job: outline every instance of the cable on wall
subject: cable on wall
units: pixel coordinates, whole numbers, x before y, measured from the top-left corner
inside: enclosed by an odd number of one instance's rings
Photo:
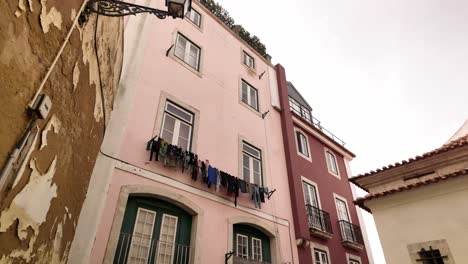
[[[58,60],[63,52],[64,49],[70,38],[72,33],[78,22],[80,15],[84,9],[87,3],[87,0],[84,0],[83,3],[80,8],[74,19],[73,23],[64,40],[60,48],[48,70],[46,74],[40,84],[39,87],[31,101],[30,101],[28,105],[31,109],[34,104],[37,99],[37,98],[42,91],[48,78],[49,78],[52,71],[56,65]]]

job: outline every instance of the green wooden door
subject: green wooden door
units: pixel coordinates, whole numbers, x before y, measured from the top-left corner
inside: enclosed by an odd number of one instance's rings
[[[270,238],[261,231],[253,227],[246,225],[240,224],[236,224],[233,228],[234,232],[233,241],[233,250],[237,256],[244,257],[255,261],[271,263],[271,255]]]
[[[180,208],[168,202],[153,198],[143,197],[129,197],[121,229],[121,231],[114,260],[115,264],[132,263],[144,264],[149,263],[171,263],[184,264],[189,263],[192,216]]]

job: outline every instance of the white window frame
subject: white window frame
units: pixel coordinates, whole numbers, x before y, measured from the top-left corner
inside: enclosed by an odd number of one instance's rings
[[[297,145],[299,153],[307,157],[309,157],[310,156],[308,143],[307,136],[305,136],[302,132],[298,131],[296,131],[296,137]]]
[[[314,246],[313,251],[314,264],[330,264],[330,259],[328,251],[323,250],[319,248],[315,248]],[[318,261],[315,257],[315,252],[317,252],[321,254],[324,254],[327,260],[327,262],[325,263],[322,262],[321,257]]]
[[[150,245],[148,247],[148,253],[144,258],[148,261],[150,256],[149,255],[151,251],[151,247],[152,245],[151,241],[153,240],[153,235],[155,223],[157,215],[157,212],[139,207],[138,207],[136,219],[133,227],[132,238],[130,244],[130,248],[128,254],[128,258],[130,259],[132,251],[133,251],[133,245],[132,247],[135,237],[136,239],[136,225],[137,227],[139,217],[141,212],[144,211],[147,213],[151,213],[155,215],[154,216],[151,231],[149,239],[150,243]],[[143,229],[144,231],[144,226]],[[139,256],[139,251],[138,254]]]
[[[194,25],[199,28],[201,28],[202,21],[202,17],[201,13],[196,10],[193,7],[190,12],[187,13],[185,17]],[[198,14],[199,18],[199,22],[198,25],[195,21],[195,15],[193,14]]]
[[[252,237],[252,243],[251,241],[252,245],[252,250],[251,248],[252,256],[252,260],[261,262],[263,261],[262,246],[262,240],[254,237]],[[255,258],[254,241],[258,241],[260,246],[259,248],[260,250],[259,259],[255,259]]]
[[[248,236],[247,236],[240,234],[236,234],[236,256],[247,259],[249,259],[249,248],[248,243],[249,241]],[[247,255],[241,254],[239,252],[239,237],[245,238],[245,240],[247,243],[245,246],[247,251]]]
[[[244,174],[244,155],[248,156],[249,158],[249,183],[254,183],[254,178],[255,180],[253,169],[253,160],[257,160],[259,162],[260,170],[260,181],[259,186],[261,187],[264,185],[263,172],[262,150],[259,148],[251,144],[244,140],[242,140],[241,143],[241,165],[242,179],[246,179],[245,175]],[[259,152],[259,156],[256,157],[250,153],[246,151],[244,151],[244,147],[245,145]]]
[[[250,69],[255,70],[255,60],[250,54],[243,50],[242,55],[242,63],[247,67]],[[245,62],[250,62],[250,64],[248,63]]]
[[[309,139],[307,135],[304,131],[297,127],[294,127],[294,135],[296,147],[297,153],[299,156],[311,162],[312,162],[312,156],[310,150],[310,144]],[[307,147],[307,151],[309,154],[308,156],[302,153],[299,148],[299,143],[297,139],[297,133],[298,133],[302,134],[305,138]]]
[[[353,261],[358,263],[356,264],[362,264],[362,262],[361,257],[348,253],[346,253],[347,264],[353,264],[352,260]]]
[[[164,107],[164,111],[162,119],[162,123],[160,133],[159,135],[162,136],[163,134],[165,124],[167,115],[175,119],[174,129],[172,132],[173,135],[172,142],[167,142],[167,143],[175,145],[179,144],[178,143],[181,124],[184,123],[189,126],[189,136],[186,150],[191,150],[192,141],[195,115],[192,113],[172,102],[168,100],[165,103]],[[168,111],[168,105],[170,105],[187,114],[191,116],[191,121],[190,123],[177,115]]]
[[[327,168],[328,172],[339,179],[341,179],[340,172],[338,164],[338,160],[337,157],[333,151],[328,148],[324,148],[325,160],[326,160]],[[329,153],[334,159],[335,165],[337,172],[334,172],[331,168],[331,166],[329,158]]]
[[[319,196],[317,184],[303,177],[302,178],[302,187],[304,188],[304,184],[311,186],[314,188],[315,188],[316,199],[317,201],[317,205],[316,205],[320,210],[321,208],[321,204]],[[306,203],[307,206],[306,199],[306,195],[307,194],[303,193],[304,198],[304,202]],[[309,190],[309,199],[311,199],[310,194],[310,187]],[[315,205],[310,204],[313,206],[315,206]],[[304,193],[304,189],[303,190]]]
[[[171,244],[172,249],[171,256],[171,261],[168,263],[173,263],[174,258],[175,254],[174,255],[176,246],[175,243],[177,233],[178,217],[176,216],[171,215],[167,214],[163,214],[162,220],[161,222],[160,235],[158,241],[159,245],[158,246],[158,251],[157,255],[161,253],[161,249],[162,243]],[[167,241],[162,242],[161,239],[163,229],[166,218],[166,217],[175,219],[175,224],[174,231],[173,240],[169,242]],[[157,259],[160,260],[159,255],[158,255]],[[163,252],[166,253],[166,251]]]
[[[249,83],[243,79],[241,79],[240,96],[240,101],[245,105],[256,111],[258,113],[260,110],[259,104],[260,106],[259,99],[259,95],[258,90]],[[243,101],[242,95],[243,89],[243,85],[245,84],[247,88],[247,102]],[[251,90],[255,91],[256,97],[256,103],[255,107],[250,104],[252,104],[251,91]]]
[[[339,200],[343,201],[346,207],[348,217],[349,221],[347,222],[352,223],[352,221],[348,204],[347,199],[335,193],[333,193],[335,206],[338,218],[338,220],[344,220],[339,218],[340,216],[339,207],[338,209],[337,202],[335,201]]]
[[[178,59],[182,61],[193,69],[198,72],[200,71],[201,50],[201,47],[196,44],[180,32],[177,32],[177,34],[174,47],[174,56]],[[185,39],[186,43],[186,45],[183,58],[177,55],[177,48],[179,41],[180,37],[181,38]],[[191,47],[195,47],[198,51],[195,68],[189,62],[190,51]]]

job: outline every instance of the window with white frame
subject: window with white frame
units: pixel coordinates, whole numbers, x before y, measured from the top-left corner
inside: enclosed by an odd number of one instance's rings
[[[350,222],[350,221],[347,204],[346,202],[339,198],[335,197],[336,208],[337,210],[338,215],[338,219],[343,221]]]
[[[254,261],[258,261],[260,262],[263,260],[262,255],[262,242],[260,239],[252,237],[252,257]]]
[[[318,249],[314,249],[314,252],[315,264],[327,264],[329,263],[328,258],[328,256],[326,252]]]
[[[330,150],[326,150],[325,153],[326,153],[326,157],[327,165],[329,172],[333,173],[334,174],[339,175],[339,172],[336,157]]]
[[[296,136],[298,151],[303,155],[307,157],[309,157],[309,152],[308,141],[305,135],[302,133],[298,131],[296,131]]]
[[[193,68],[198,71],[199,69],[201,50],[199,47],[189,40],[184,36],[178,32],[175,47],[175,56],[182,60]]]
[[[317,208],[320,208],[318,200],[317,191],[315,186],[306,182],[307,181],[303,181],[303,187],[304,197],[306,205],[310,205]]]
[[[245,65],[250,68],[253,69],[255,69],[255,62],[252,56],[251,56],[244,51],[243,52],[243,61],[244,65]]]
[[[258,93],[257,89],[252,86],[246,82],[247,81],[242,80],[241,89],[241,100],[246,104],[257,111],[259,110],[258,103]]]
[[[130,246],[129,255],[129,262],[134,263],[147,263],[149,258],[152,237],[155,220],[156,216],[156,212],[148,210],[142,208],[138,208],[137,214]]]
[[[358,260],[350,259],[349,260],[349,264],[360,264],[360,262]]]
[[[236,239],[236,249],[237,247],[236,254],[238,256],[247,259],[249,258],[248,245],[248,237],[240,234],[237,234]]]
[[[249,144],[244,141],[242,143],[242,153],[243,175],[243,179],[247,182],[253,183],[263,187],[262,166],[262,160],[261,151],[257,148],[256,148]]]
[[[162,139],[166,142],[170,144],[176,145],[180,147],[185,150],[190,150],[191,144],[193,124],[194,122],[194,115],[190,112],[184,109],[169,101],[167,101],[164,110],[163,121],[160,134]]]
[[[162,220],[160,235],[158,249],[158,258],[157,256],[158,263],[165,264],[169,264],[173,263],[175,247],[175,243],[177,228],[178,217],[170,215],[164,214]]]
[[[187,12],[186,17],[198,27],[202,26],[201,25],[201,14],[197,11],[192,8],[191,11]]]

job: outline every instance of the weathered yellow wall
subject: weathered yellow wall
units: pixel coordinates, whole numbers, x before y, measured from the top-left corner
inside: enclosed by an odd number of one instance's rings
[[[51,98],[53,106],[47,120],[38,121],[31,135],[32,148],[25,149],[23,153],[26,157],[22,165],[17,163],[11,176],[18,176],[9,183],[12,188],[0,193],[0,263],[64,263],[74,234],[76,224],[86,193],[90,176],[103,138],[104,124],[109,118],[114,96],[117,91],[122,63],[123,28],[121,19],[92,16],[86,26],[75,28],[62,54],[45,85],[43,92]],[[0,2],[0,166],[3,167],[9,153],[25,128],[29,118],[25,111],[27,105],[34,95],[64,40],[82,4],[82,0],[8,0]],[[98,66],[95,44],[98,48],[100,72]],[[104,97],[101,93],[101,81]]]
[[[468,263],[468,252],[467,248],[468,242],[468,177],[462,175],[461,177],[434,184],[366,202],[366,204],[372,211],[381,241],[387,264],[407,264],[412,263],[408,251],[407,245],[417,243],[443,239],[447,240],[454,262],[445,263]]]

